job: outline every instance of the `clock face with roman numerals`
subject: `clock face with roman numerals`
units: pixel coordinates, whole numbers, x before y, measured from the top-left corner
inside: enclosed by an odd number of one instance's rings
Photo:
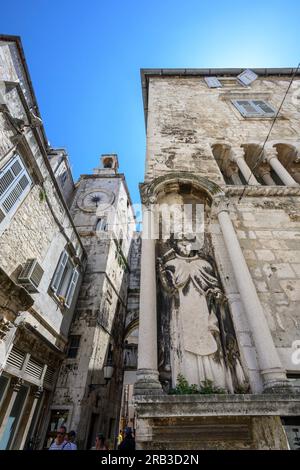
[[[111,191],[107,191],[102,189],[95,189],[87,193],[83,193],[83,195],[79,198],[78,202],[78,206],[84,211],[89,212],[95,212],[98,210],[104,210],[108,208],[112,204],[114,200],[114,195]]]

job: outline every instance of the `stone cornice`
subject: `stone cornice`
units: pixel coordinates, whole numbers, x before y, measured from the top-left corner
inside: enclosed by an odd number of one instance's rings
[[[169,395],[135,396],[134,401],[136,411],[139,418],[157,418],[172,417],[219,416],[295,416],[300,414],[300,395],[286,394],[287,395],[268,394],[254,395],[246,394],[244,395]]]
[[[222,188],[227,197],[230,196],[240,196],[244,191],[244,196],[255,197],[268,196],[266,197],[275,196],[300,196],[300,187],[274,186],[259,186],[254,185],[252,186],[247,186],[245,189],[245,186],[227,186]]]

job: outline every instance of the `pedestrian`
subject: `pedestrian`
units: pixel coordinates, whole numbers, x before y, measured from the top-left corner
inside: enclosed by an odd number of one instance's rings
[[[120,430],[118,437],[118,445],[120,445],[123,440],[124,436],[124,434],[122,430]]]
[[[66,427],[64,426],[60,426],[57,431],[56,437],[52,443],[49,448],[49,450],[63,450],[64,448],[67,443],[67,441],[65,441],[66,433]]]
[[[108,446],[106,443],[106,441],[104,436],[102,433],[98,433],[96,436],[95,442],[95,446],[90,449],[93,450],[109,450]]]
[[[76,435],[75,431],[71,431],[67,434],[67,438],[66,443],[62,450],[77,450],[77,446],[75,442]]]
[[[129,427],[128,426],[125,430],[125,437],[118,447],[118,450],[129,451],[134,451],[135,449],[135,440],[132,433],[132,429]]]

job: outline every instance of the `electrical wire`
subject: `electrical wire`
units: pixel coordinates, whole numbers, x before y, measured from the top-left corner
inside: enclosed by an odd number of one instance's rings
[[[248,184],[251,178],[253,172],[261,162],[263,158],[264,149],[267,142],[269,138],[276,121],[278,116],[280,112],[286,97],[290,89],[294,79],[300,67],[300,62],[299,62],[297,67],[292,74],[292,76],[286,91],[284,95],[280,105],[274,118],[272,122],[268,133],[264,141],[263,145],[256,161],[251,171],[251,174],[248,179],[240,197],[238,201],[239,204],[244,195]]]

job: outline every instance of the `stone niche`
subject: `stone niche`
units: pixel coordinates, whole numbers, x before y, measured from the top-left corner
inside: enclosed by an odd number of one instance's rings
[[[205,382],[232,393],[249,390],[248,380],[242,366],[235,332],[226,296],[218,273],[209,225],[211,209],[211,203],[205,193],[190,184],[178,181],[166,185],[158,197],[160,216],[158,223],[159,235],[156,245],[158,338],[158,368],[161,382],[165,392],[175,387],[179,376],[184,377],[189,383],[201,387]]]

